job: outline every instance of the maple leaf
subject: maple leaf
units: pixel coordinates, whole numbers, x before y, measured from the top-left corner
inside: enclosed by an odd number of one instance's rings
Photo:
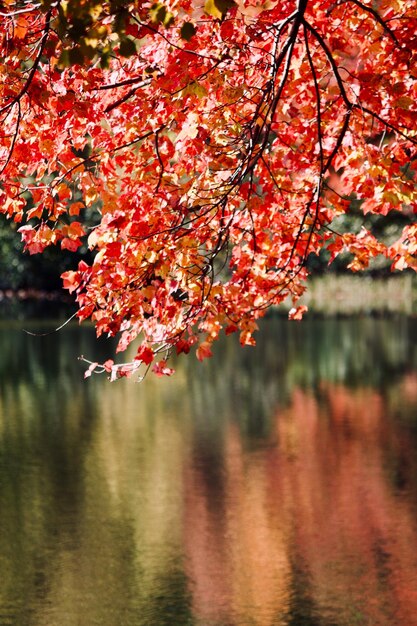
[[[80,285],[82,278],[82,273],[70,270],[62,274],[63,284],[64,288],[68,290],[70,294],[71,293],[77,290]]]
[[[205,359],[213,356],[211,349],[211,346],[209,342],[202,342],[198,347],[196,353],[198,360],[202,361]]]
[[[304,314],[308,309],[306,305],[299,305],[298,307],[294,307],[290,309],[288,316],[290,320],[300,320],[302,319]]]
[[[162,360],[161,360],[153,366],[152,371],[158,376],[169,376],[173,374],[174,370],[166,365],[166,361]]]
[[[142,345],[138,350],[135,359],[139,360],[148,365],[152,362],[154,358],[154,354],[151,348]]]
[[[2,11],[4,36],[0,41],[0,85],[2,125],[0,140],[0,209],[9,219],[22,224],[19,229],[27,252],[36,254],[53,244],[72,251],[87,243],[95,260],[63,275],[64,286],[77,298],[80,320],[92,318],[98,334],[119,335],[118,351],[126,350],[133,341],[142,342],[132,363],[94,367],[116,380],[152,363],[155,374],[169,373],[165,358],[171,351],[187,354],[194,344],[198,360],[210,357],[212,344],[222,333],[238,332],[242,345],[253,345],[256,322],[268,309],[289,299],[296,303],[306,285],[308,256],[326,250],[331,260],[348,251],[351,271],[363,270],[377,256],[386,255],[394,269],[417,268],[415,217],[417,213],[416,157],[417,151],[417,117],[415,0],[371,4],[356,0],[336,4],[331,0],[286,1],[210,0],[198,6],[185,0],[145,5],[118,0],[116,13],[112,2],[26,3],[23,14],[17,1],[9,0]],[[396,241],[386,241],[367,228],[352,232],[347,227],[354,203],[370,221],[400,215],[404,225]],[[94,228],[85,231],[84,214],[95,215]],[[298,306],[289,315],[298,320],[305,309]]]

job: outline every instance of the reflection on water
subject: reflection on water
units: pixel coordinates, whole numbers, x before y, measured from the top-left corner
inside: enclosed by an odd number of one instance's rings
[[[0,327],[0,625],[33,626],[271,626],[410,626],[416,623],[417,607],[417,379],[416,325],[413,320],[402,318],[394,320],[308,321],[298,324],[272,319],[265,323],[256,349],[241,350],[230,340],[219,346],[215,358],[200,365],[190,359],[178,360],[176,376],[169,380],[148,378],[140,386],[126,380],[110,385],[103,377],[83,381],[77,355],[104,356],[109,350],[95,341],[92,329],[74,326],[47,337],[30,337],[11,325]]]

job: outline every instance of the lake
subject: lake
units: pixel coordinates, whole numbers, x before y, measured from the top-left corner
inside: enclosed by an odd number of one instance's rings
[[[112,383],[96,375],[84,382],[80,354],[97,361],[111,356],[108,345],[96,341],[93,328],[70,324],[61,331],[41,337],[24,334],[22,325],[34,332],[48,332],[48,324],[1,322],[0,331],[0,626],[411,626],[417,623],[417,325],[413,318],[372,319],[367,317],[347,320],[306,319],[300,323],[274,318],[263,321],[256,348],[240,348],[233,336],[220,343],[213,358],[200,364],[192,355],[175,360],[176,376],[164,379],[149,376],[140,384],[124,380]]]

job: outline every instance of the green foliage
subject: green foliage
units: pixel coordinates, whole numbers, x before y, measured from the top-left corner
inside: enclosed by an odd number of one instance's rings
[[[174,19],[173,14],[167,10],[163,4],[159,3],[154,3],[152,6],[149,14],[152,22],[156,24],[160,23],[167,27],[171,25]]]
[[[127,37],[123,37],[121,40],[119,50],[120,55],[124,57],[128,57],[134,55],[137,51],[135,43],[133,40]]]
[[[126,37],[126,27],[129,20],[129,8],[131,3],[125,0],[112,0],[103,2],[95,0],[70,0],[59,3],[57,12],[52,23],[53,28],[63,45],[59,60],[59,66],[64,67],[75,65],[81,65],[88,61],[98,58],[106,65],[109,56],[113,49],[119,45],[119,51],[122,56],[131,56],[137,51],[133,47],[134,43]],[[50,0],[42,0],[42,7],[45,12],[50,10],[51,4]]]

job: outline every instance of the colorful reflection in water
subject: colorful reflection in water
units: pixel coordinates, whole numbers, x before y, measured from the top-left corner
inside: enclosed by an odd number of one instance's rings
[[[176,377],[165,380],[148,379],[141,386],[125,380],[111,385],[101,378],[84,382],[77,355],[101,355],[90,328],[71,327],[51,337],[33,338],[7,326],[0,331],[0,623],[21,626],[120,626],[356,626],[412,626],[417,620],[417,327],[413,319],[308,322],[296,324],[277,319],[266,321],[256,349],[242,350],[229,340],[220,346],[214,359],[200,365],[188,359],[178,361]]]

